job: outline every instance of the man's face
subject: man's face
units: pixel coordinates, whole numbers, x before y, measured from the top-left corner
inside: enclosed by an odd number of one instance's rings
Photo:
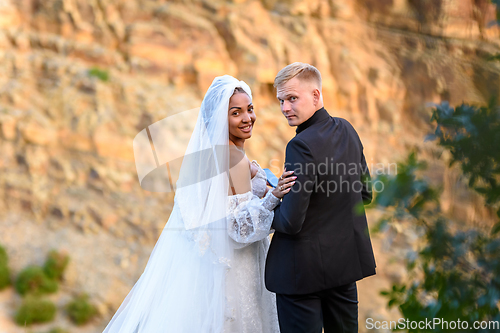
[[[310,118],[318,108],[319,95],[319,91],[313,83],[299,80],[296,76],[294,78],[283,84],[277,87],[277,97],[280,103],[282,113],[287,118],[289,126],[298,126]]]

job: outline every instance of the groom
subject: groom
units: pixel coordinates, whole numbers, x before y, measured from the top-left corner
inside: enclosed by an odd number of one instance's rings
[[[331,117],[324,108],[321,90],[321,75],[315,67],[305,63],[294,63],[282,69],[277,75],[274,83],[282,112],[290,126],[297,126],[296,135],[286,146],[285,166],[287,171],[293,170],[297,179],[291,190],[282,200],[281,204],[275,209],[272,227],[275,231],[266,261],[265,280],[267,289],[276,293],[280,329],[282,333],[321,333],[324,326],[324,333],[358,332],[358,306],[356,281],[375,274],[375,262],[363,205],[371,202],[371,193],[368,187],[369,175],[360,139],[351,124],[342,118]]]

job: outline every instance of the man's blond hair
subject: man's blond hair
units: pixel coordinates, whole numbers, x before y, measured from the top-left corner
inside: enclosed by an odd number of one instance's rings
[[[277,88],[295,77],[302,81],[306,81],[316,83],[321,92],[322,82],[321,75],[318,69],[311,65],[306,63],[296,62],[286,66],[280,70],[275,78],[274,83],[274,87]]]

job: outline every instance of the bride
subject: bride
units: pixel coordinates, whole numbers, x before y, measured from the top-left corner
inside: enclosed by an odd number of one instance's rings
[[[294,179],[289,172],[284,172],[276,188],[271,190],[266,187],[266,174],[256,161],[249,161],[243,150],[245,140],[250,138],[256,117],[253,107],[251,91],[247,84],[227,75],[214,79],[203,100],[195,127],[181,166],[172,212],[151,254],[145,269],[105,329],[103,333],[193,333],[267,333],[279,332],[275,296],[264,287],[263,279],[265,258],[268,248],[274,209],[282,197],[290,191]]]

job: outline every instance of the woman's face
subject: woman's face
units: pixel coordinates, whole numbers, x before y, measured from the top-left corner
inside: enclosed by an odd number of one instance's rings
[[[256,116],[254,112],[253,106],[248,95],[245,93],[236,92],[229,100],[229,112],[228,116],[229,122],[229,139],[234,142],[242,139],[244,140],[250,138],[252,134],[253,125],[256,120]]]

